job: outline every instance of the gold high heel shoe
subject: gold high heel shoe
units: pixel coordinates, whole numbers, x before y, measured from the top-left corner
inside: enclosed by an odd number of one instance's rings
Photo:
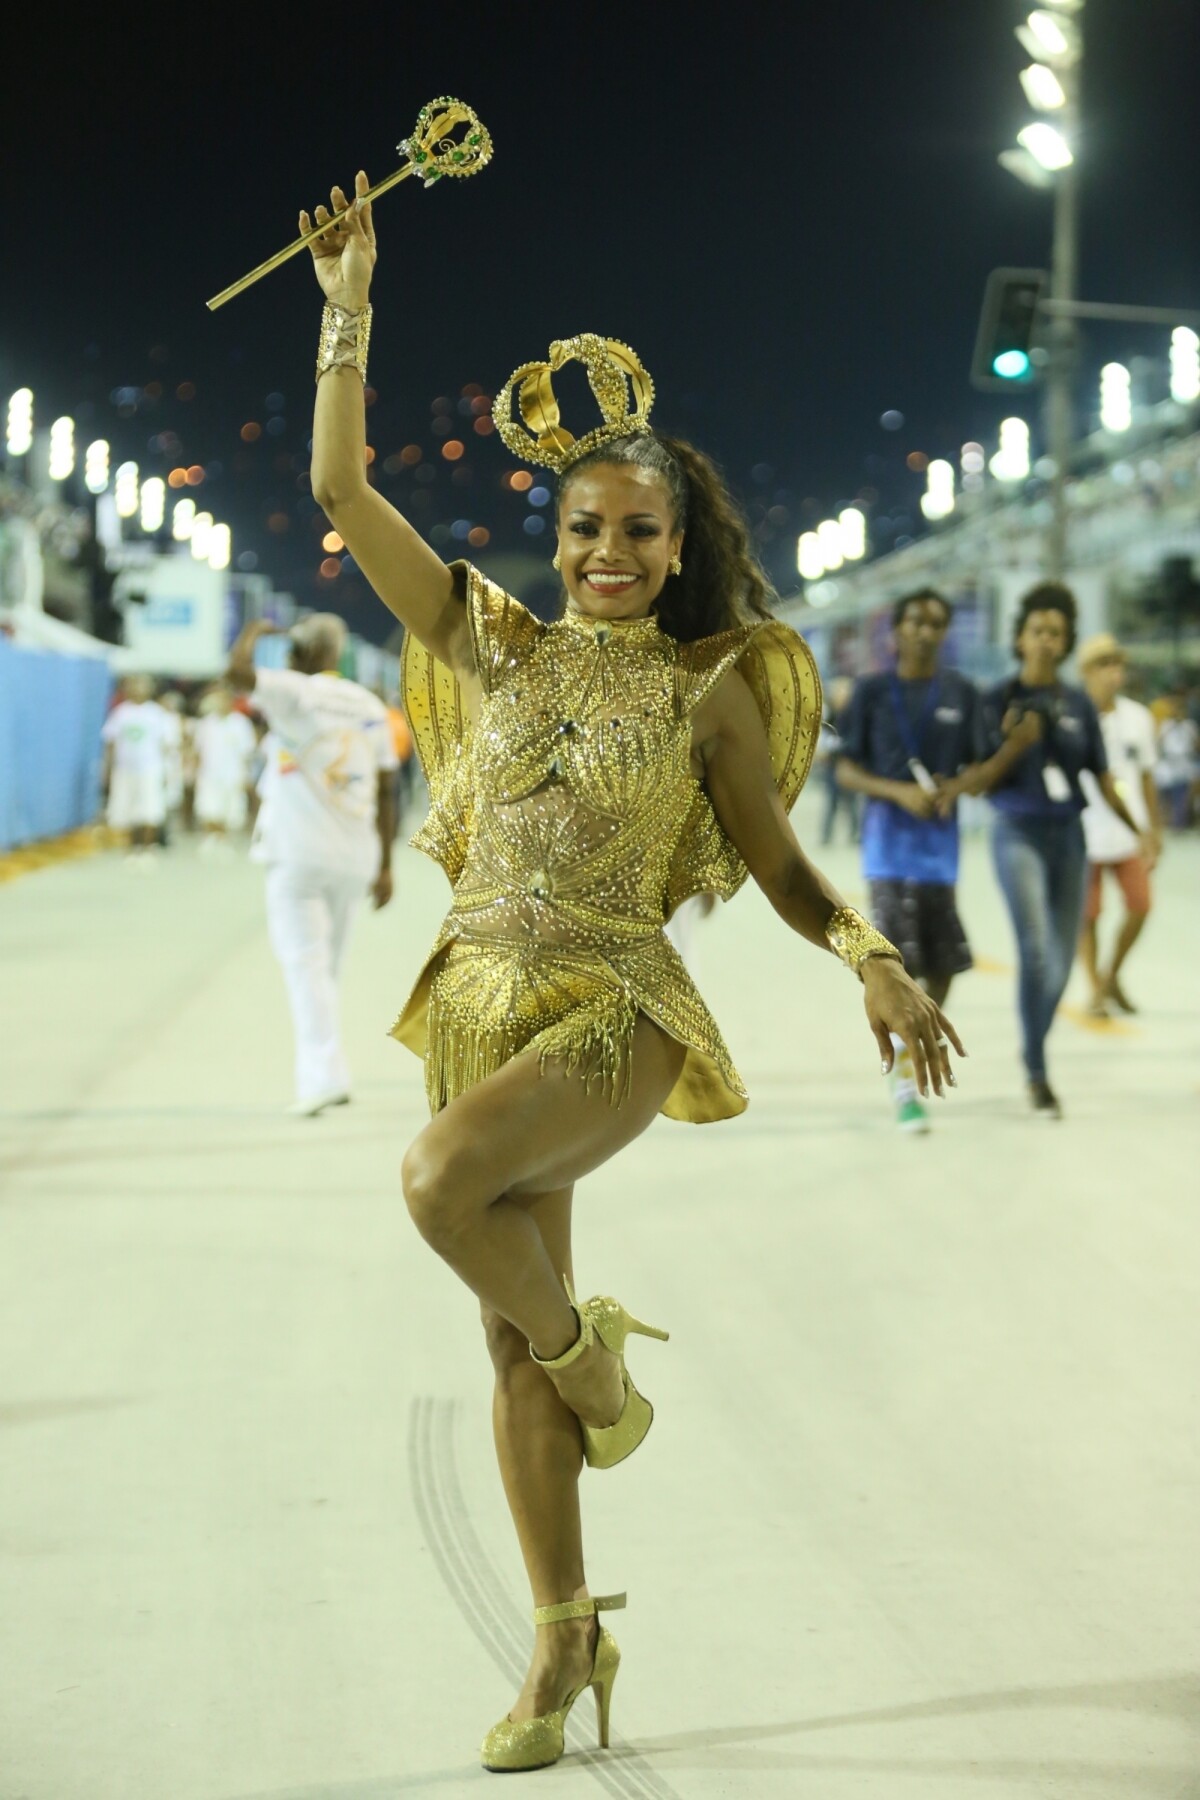
[[[624,1392],[623,1408],[617,1420],[609,1427],[594,1427],[580,1420],[585,1459],[589,1467],[610,1468],[629,1456],[646,1437],[654,1416],[652,1405],[636,1388],[625,1367],[624,1350],[627,1335],[637,1334],[669,1342],[669,1333],[638,1320],[610,1296],[596,1296],[580,1306],[565,1275],[564,1284],[570,1302],[580,1322],[580,1336],[559,1358],[542,1360],[531,1350],[532,1359],[549,1372],[565,1368],[587,1349],[597,1336],[619,1360]]]
[[[590,1686],[596,1697],[599,1744],[602,1749],[609,1746],[609,1722],[612,1690],[620,1660],[620,1649],[611,1634],[601,1626],[598,1634],[592,1669],[586,1681],[570,1693],[560,1709],[529,1719],[515,1722],[506,1717],[488,1732],[481,1749],[481,1766],[494,1772],[537,1770],[557,1762],[563,1754],[565,1721],[576,1700]],[[541,1625],[625,1608],[626,1594],[599,1596],[534,1609],[534,1622]]]

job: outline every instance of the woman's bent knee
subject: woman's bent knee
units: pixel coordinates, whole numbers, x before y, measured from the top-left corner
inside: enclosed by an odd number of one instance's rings
[[[409,1147],[404,1156],[401,1173],[403,1192],[410,1216],[424,1239],[434,1248],[440,1250],[448,1246],[457,1235],[462,1223],[458,1192],[449,1155],[441,1150],[427,1128]]]

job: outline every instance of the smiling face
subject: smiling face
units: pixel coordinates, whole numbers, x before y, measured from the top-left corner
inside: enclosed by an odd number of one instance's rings
[[[680,554],[684,533],[676,527],[670,495],[662,477],[635,464],[591,464],[566,486],[561,497],[558,525],[562,574],[572,608],[588,616],[603,619],[628,619],[648,616],[668,577],[670,558]]]

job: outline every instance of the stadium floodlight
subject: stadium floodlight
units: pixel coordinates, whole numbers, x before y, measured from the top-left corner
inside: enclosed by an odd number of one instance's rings
[[[196,514],[196,502],[190,497],[183,497],[175,503],[172,514],[172,536],[175,541],[183,543],[190,541]]]
[[[221,571],[228,568],[231,558],[231,531],[229,525],[222,523],[215,523],[212,528],[209,541],[208,564],[214,571]]]
[[[929,463],[926,473],[926,492],[922,495],[920,503],[922,512],[927,519],[934,522],[949,516],[954,511],[955,503],[954,483],[955,474],[952,464],[942,459],[935,459]]]
[[[838,516],[841,552],[845,561],[861,560],[866,555],[866,516],[857,506],[842,509]]]
[[[1030,13],[1024,23],[1015,27],[1015,35],[1022,46],[1034,60],[1060,67],[1070,67],[1078,60],[1080,52],[1080,35],[1077,27],[1060,9],[1056,11],[1040,8]]]
[[[1177,327],[1172,333],[1170,351],[1170,386],[1171,398],[1178,403],[1189,404],[1200,398],[1200,336],[1189,327]]]
[[[840,590],[838,584],[832,580],[825,579],[815,584],[806,591],[806,598],[811,605],[818,608],[823,608],[832,604],[838,598]]]
[[[84,463],[84,477],[85,485],[89,493],[97,495],[105,492],[109,484],[110,446],[107,440],[95,440],[86,447]]]
[[[75,466],[74,420],[64,415],[53,422],[50,432],[48,464],[49,479],[62,482],[70,476]]]
[[[1101,371],[1100,384],[1100,424],[1105,431],[1123,432],[1129,429],[1132,423],[1131,375],[1126,366],[1114,362],[1104,365]]]
[[[842,532],[837,520],[823,520],[817,527],[817,535],[825,570],[830,573],[841,568],[845,559],[842,547]]]
[[[207,512],[198,512],[193,519],[190,541],[192,558],[205,562],[208,558],[214,522],[213,515]]]
[[[1010,417],[1000,421],[998,450],[989,463],[991,474],[1000,481],[1024,481],[1030,474],[1030,435],[1028,423],[1021,417]]]
[[[819,538],[816,532],[810,531],[800,535],[797,548],[797,565],[800,576],[807,582],[820,581],[825,573],[825,565]]]
[[[139,482],[139,472],[137,462],[127,461],[118,466],[114,482],[116,510],[120,518],[131,518],[138,512]]]
[[[1045,170],[1052,173],[1070,166],[1074,160],[1073,153],[1064,135],[1053,125],[1045,121],[1036,121],[1024,127],[1018,134],[1018,144]]]
[[[1019,78],[1029,104],[1037,111],[1056,111],[1066,106],[1066,94],[1058,77],[1050,67],[1038,61],[1020,71]]]
[[[6,448],[9,455],[16,456],[26,455],[32,446],[33,438],[33,391],[27,387],[15,390],[8,400],[7,417]]]
[[[147,480],[142,484],[140,502],[140,523],[142,531],[152,534],[160,529],[164,521],[166,488],[165,482],[160,478],[154,477]]]

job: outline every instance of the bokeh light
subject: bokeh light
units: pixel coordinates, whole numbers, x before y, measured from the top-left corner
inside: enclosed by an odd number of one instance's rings
[[[493,420],[488,414],[475,418],[473,428],[476,434],[483,436],[491,435],[495,428]]]
[[[444,459],[451,462],[456,462],[463,456],[465,447],[461,440],[451,438],[442,445],[441,453]]]
[[[890,408],[881,415],[879,422],[882,429],[893,433],[903,428],[905,421],[904,415],[896,410]]]
[[[329,530],[322,538],[322,548],[332,554],[344,550],[344,539],[335,531]]]
[[[544,532],[546,523],[544,518],[538,514],[530,514],[523,520],[523,529],[528,535],[539,536]]]
[[[187,486],[197,486],[204,482],[205,476],[205,468],[200,465],[190,465],[186,471],[185,478]]]
[[[487,528],[477,525],[469,531],[467,541],[473,548],[483,548],[490,540],[490,533]]]
[[[527,470],[518,470],[511,473],[509,477],[509,485],[514,491],[525,492],[533,486],[533,475]]]
[[[187,470],[182,467],[176,467],[171,470],[167,477],[168,485],[173,489],[183,488],[187,483]]]
[[[257,441],[262,436],[262,427],[257,421],[248,421],[240,428],[240,437],[244,442],[249,443]]]
[[[337,557],[331,556],[324,559],[319,566],[319,575],[326,580],[336,579],[341,573],[341,563]]]
[[[423,452],[418,444],[408,444],[400,451],[400,461],[406,467],[412,467],[421,462]]]
[[[197,391],[195,383],[191,381],[184,381],[176,387],[176,399],[185,402],[192,400],[195,396]]]

